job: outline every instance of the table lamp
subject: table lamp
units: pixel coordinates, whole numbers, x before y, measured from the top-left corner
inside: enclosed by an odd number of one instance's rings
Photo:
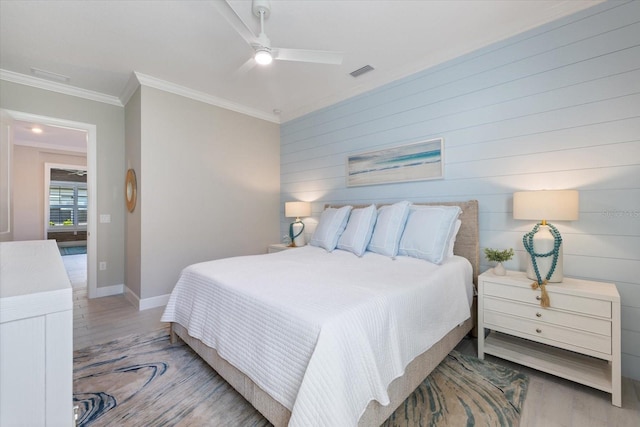
[[[577,190],[541,190],[539,191],[527,191],[513,193],[513,219],[528,220],[541,220],[534,227],[532,231],[523,236],[523,243],[528,255],[527,277],[539,285],[543,285],[549,282],[563,282],[563,267],[562,238],[557,228],[546,221],[550,220],[569,221],[578,219],[579,209],[579,196]]]
[[[291,218],[292,217],[297,218],[294,222],[290,224],[289,230],[289,234],[291,242],[290,246],[294,247],[306,245],[304,234],[303,236],[304,224],[300,219],[300,217],[306,217],[311,215],[311,206],[309,202],[285,202],[285,217]]]

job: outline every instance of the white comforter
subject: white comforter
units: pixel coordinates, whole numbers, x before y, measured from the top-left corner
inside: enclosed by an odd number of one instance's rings
[[[238,257],[195,264],[184,269],[166,307],[161,321],[180,323],[193,336],[213,348],[225,359],[247,375],[259,386],[292,412],[289,426],[354,426],[370,400],[375,399],[384,405],[389,403],[387,387],[393,379],[402,375],[406,365],[470,316],[471,286],[471,266],[465,258],[454,257],[440,266],[408,257],[389,258],[369,252],[359,258],[349,252],[337,250],[331,253],[316,247],[307,247],[265,255]]]

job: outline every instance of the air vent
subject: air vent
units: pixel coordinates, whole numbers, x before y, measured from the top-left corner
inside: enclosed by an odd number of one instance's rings
[[[34,76],[46,79],[60,82],[64,83],[68,83],[70,81],[70,77],[65,75],[59,74],[44,70],[33,67],[30,68],[31,72]]]
[[[356,70],[351,72],[350,75],[355,78],[361,76],[361,75],[374,70],[373,66],[367,65]]]

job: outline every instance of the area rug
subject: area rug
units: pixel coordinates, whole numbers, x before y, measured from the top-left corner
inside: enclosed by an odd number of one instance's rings
[[[521,412],[527,392],[529,380],[527,376],[515,370],[460,353],[454,350],[439,365],[398,408],[383,425],[384,427],[443,426],[518,426]]]
[[[271,426],[269,422],[184,343],[170,344],[167,329],[145,335],[134,335],[74,352],[74,404],[79,407],[78,426],[217,426]],[[516,371],[453,351],[383,425],[387,427],[412,426],[517,426],[528,385],[528,377]]]
[[[87,247],[85,246],[73,246],[69,247],[60,247],[59,249],[62,256],[69,255],[73,255],[86,254],[87,252]]]

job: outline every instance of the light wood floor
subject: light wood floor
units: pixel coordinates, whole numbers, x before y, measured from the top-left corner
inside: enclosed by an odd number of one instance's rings
[[[522,414],[520,427],[625,427],[640,427],[640,382],[623,377],[622,386],[622,408],[618,408],[612,405],[610,394],[519,365],[487,354],[485,359],[489,361],[513,368],[528,375],[530,379],[529,387]],[[464,339],[456,348],[462,352],[477,356],[477,339]]]
[[[636,427],[640,426],[640,382],[623,378],[623,408],[612,407],[608,394],[490,356],[487,356],[487,360],[506,365],[524,372],[531,378],[521,420],[521,427],[603,427]],[[75,288],[74,293],[74,349],[105,342],[130,334],[147,332],[168,327],[159,321],[163,309],[159,308],[142,311],[138,311],[125,300],[123,296],[113,296],[90,300],[86,299],[86,288]],[[470,354],[476,355],[476,340],[466,339],[458,345],[458,350]]]
[[[74,333],[73,338],[75,350],[93,345],[107,342],[127,335],[145,333],[167,327],[167,324],[159,322],[163,311],[163,307],[141,311],[139,311],[127,301],[123,295],[111,296],[88,300],[86,288],[74,288],[73,292],[74,298],[74,307],[73,311],[74,323]]]

